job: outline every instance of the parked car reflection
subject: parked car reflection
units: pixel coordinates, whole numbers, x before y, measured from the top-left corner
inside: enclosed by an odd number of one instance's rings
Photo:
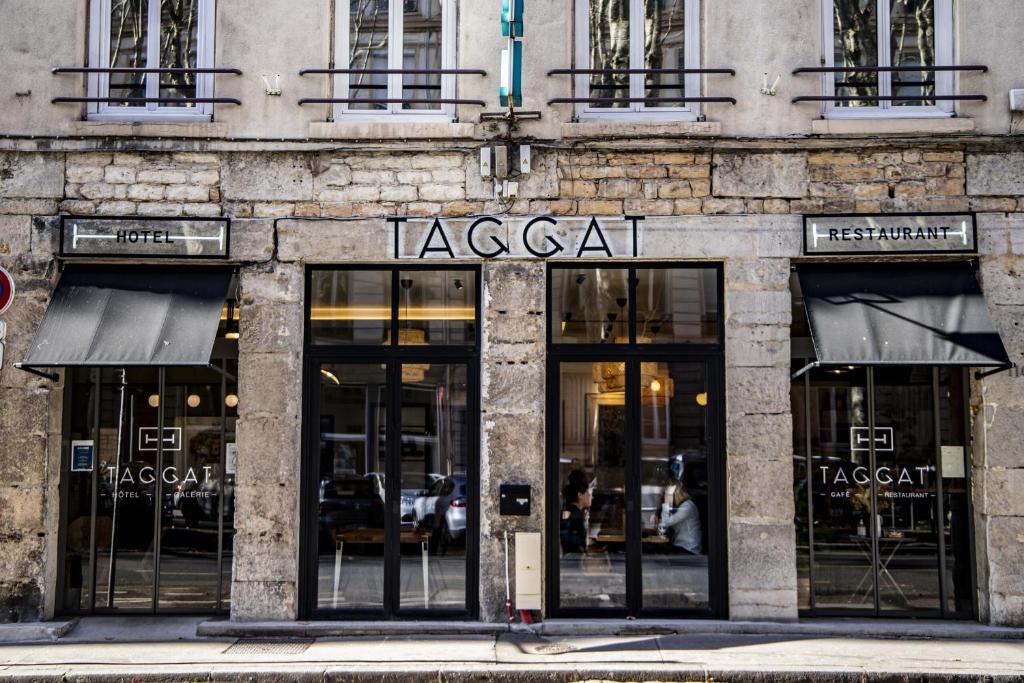
[[[425,493],[415,499],[413,507],[415,526],[431,530],[431,549],[444,551],[448,546],[460,544],[465,542],[467,502],[467,482],[465,474],[460,473],[436,480]]]

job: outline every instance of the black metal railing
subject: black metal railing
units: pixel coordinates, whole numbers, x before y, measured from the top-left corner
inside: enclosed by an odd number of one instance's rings
[[[974,72],[987,73],[989,69],[983,65],[948,65],[928,66],[915,65],[911,66],[880,66],[800,67],[793,70],[792,75],[817,74],[860,74],[903,73]],[[988,96],[981,94],[967,94],[947,95],[921,93],[912,95],[837,95],[797,96],[792,99],[792,103],[811,102],[823,102],[838,103],[862,101],[882,102],[921,101],[988,101]],[[893,87],[898,88],[935,86],[935,80],[915,81],[893,80]],[[835,89],[846,89],[860,87],[878,87],[874,83],[856,83],[857,77],[835,83]]]
[[[333,97],[329,98],[302,98],[298,100],[298,105],[325,104],[354,104],[377,105],[400,104],[418,105],[429,104],[442,104],[486,106],[486,102],[477,99],[429,97],[402,97],[398,98],[380,97]],[[314,75],[422,75],[430,76],[469,75],[487,76],[487,72],[482,69],[365,69],[343,68],[310,68],[299,71],[299,76]],[[402,90],[440,91],[442,86],[438,84],[408,84],[402,83]],[[349,85],[349,91],[370,90],[387,90],[389,85],[379,84],[367,84]]]
[[[561,97],[548,100],[548,105],[561,104],[585,104],[604,105],[627,104],[638,102],[652,104],[723,103],[736,104],[736,99],[732,97],[714,96],[691,96],[669,97],[656,96],[640,97]],[[635,69],[631,68],[617,69],[586,69],[565,68],[548,70],[547,76],[569,75],[574,76],[581,75],[604,76],[639,75],[649,76],[658,75],[723,75],[736,76],[735,70],[730,68],[701,68],[697,69],[679,68]],[[591,83],[588,88],[596,90],[628,89],[628,83],[618,84]],[[645,90],[666,90],[683,88],[685,84],[655,84],[645,84]]]
[[[155,104],[223,104],[242,105],[241,101],[235,98],[217,97],[168,97],[108,96],[104,97],[60,96],[51,99],[51,103],[57,104],[62,103]],[[192,68],[170,67],[162,68],[108,67],[56,67],[51,70],[53,74],[140,74],[201,75],[214,74],[242,75],[242,70],[235,68]],[[128,89],[145,88],[145,83],[137,84],[115,84],[108,88]],[[160,88],[182,88],[181,84],[160,84]]]

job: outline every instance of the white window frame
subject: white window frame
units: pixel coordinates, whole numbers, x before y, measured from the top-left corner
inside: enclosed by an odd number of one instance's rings
[[[574,109],[577,120],[617,120],[674,121],[698,121],[703,113],[699,102],[692,102],[680,107],[646,107],[643,102],[632,102],[626,107],[592,107],[587,103],[578,103]],[[701,68],[701,0],[685,0],[684,68]],[[576,46],[575,63],[577,69],[590,69],[589,0],[576,0],[575,25]],[[644,17],[643,0],[628,0],[630,4],[630,68],[644,68],[644,21],[634,19]],[[702,90],[702,78],[700,74],[687,74],[683,77],[686,96],[700,97]],[[578,98],[588,97],[590,93],[590,75],[580,74],[575,77],[574,90]],[[630,78],[630,97],[644,97],[644,75],[634,73]]]
[[[955,112],[955,102],[951,100],[941,100],[930,106],[895,106],[892,101],[878,102],[878,106],[862,107],[837,106],[835,102],[824,102],[823,115],[828,118],[845,119],[890,118],[944,118],[953,116]],[[953,0],[935,0],[935,54],[936,66],[954,65],[954,53]],[[891,20],[889,0],[872,0],[878,6],[878,42],[879,50],[877,65],[886,67],[891,66],[890,26]],[[835,68],[833,0],[822,0],[823,24],[823,65]],[[955,93],[955,71],[934,72],[935,95],[951,95]],[[824,96],[836,96],[835,81],[842,73],[827,73],[822,76],[822,87]],[[892,95],[892,72],[878,74],[878,94],[884,96]]]
[[[120,106],[110,103],[88,103],[87,113],[90,120],[117,121],[186,122],[208,121],[212,118],[213,103],[201,103],[191,107],[174,107],[151,103],[135,106]],[[98,67],[109,68],[110,41],[111,0],[93,0],[90,5],[89,65]],[[212,68],[214,64],[214,38],[215,0],[198,0],[197,68]],[[148,0],[146,68],[159,67],[160,0]],[[90,97],[109,97],[110,74],[87,74],[88,93]],[[213,96],[213,74],[196,74],[196,98],[209,98]],[[152,98],[160,97],[160,74],[146,74],[145,96]]]
[[[401,104],[389,103],[386,110],[351,109],[346,103],[335,103],[332,112],[334,121],[379,120],[398,120],[412,122],[449,122],[455,120],[456,108],[455,104],[441,104],[437,110],[403,109]],[[399,69],[403,68],[404,24],[403,0],[389,0],[388,69]],[[456,69],[456,45],[457,9],[455,0],[440,0],[442,14],[441,69]],[[337,68],[349,68],[350,26],[350,10],[351,0],[338,0],[335,15],[335,52],[334,61]],[[456,77],[453,73],[440,76],[440,99],[453,99],[456,95]],[[387,94],[381,99],[396,99],[402,96],[402,74],[387,75]],[[338,99],[348,97],[351,74],[336,74],[334,78],[334,91]]]

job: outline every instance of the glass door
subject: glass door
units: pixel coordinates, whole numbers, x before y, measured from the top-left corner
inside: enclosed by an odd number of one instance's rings
[[[923,367],[850,367],[815,369],[793,384],[793,395],[796,455],[794,459],[801,608],[819,614],[864,613],[881,616],[925,616],[970,617],[973,610],[968,469],[966,463],[966,413],[964,369]]]
[[[716,426],[720,396],[711,387],[714,363],[707,361],[679,362],[658,360],[559,362],[555,418],[557,425],[557,528],[555,609],[557,613],[591,615],[679,613],[710,616],[720,606],[712,600],[713,592],[725,589],[711,577],[722,551],[720,507],[723,503],[715,472],[720,464]]]
[[[434,618],[475,616],[476,606],[478,396],[477,270],[468,268],[439,270],[430,269],[314,268],[307,275],[308,298],[302,571],[301,600],[304,615],[333,618]]]
[[[229,609],[234,499],[234,438],[237,415],[237,360],[218,360],[215,368],[102,368],[69,370],[64,434],[66,479],[63,529],[63,612],[74,613],[119,611],[140,612],[215,612]]]

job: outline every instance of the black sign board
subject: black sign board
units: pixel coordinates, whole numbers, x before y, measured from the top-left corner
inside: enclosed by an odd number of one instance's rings
[[[60,242],[60,256],[67,257],[141,258],[208,259],[227,259],[230,251],[230,218],[134,217],[86,217],[61,215]]]
[[[529,516],[531,509],[531,488],[529,485],[515,484],[501,484],[499,488],[499,509],[500,515],[509,516]]]
[[[925,213],[919,214],[851,215],[810,215],[804,217],[804,255],[941,254],[972,254],[977,252],[977,235],[975,215],[971,213],[953,214]]]

